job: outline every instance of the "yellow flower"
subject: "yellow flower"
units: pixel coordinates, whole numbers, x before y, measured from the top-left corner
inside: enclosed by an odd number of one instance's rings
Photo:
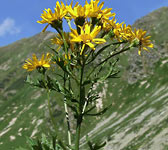
[[[91,1],[89,4],[86,0],[85,5],[87,8],[88,9],[89,9],[88,17],[92,18],[93,17],[97,17],[98,15],[98,13],[100,13],[102,8],[104,4],[104,2],[102,2],[98,7],[98,4],[100,0],[94,0],[96,1],[91,0]]]
[[[98,2],[99,4],[100,0],[94,0],[96,1],[91,0],[91,1],[89,4],[86,0],[85,6],[87,7],[88,13],[88,17],[93,18],[95,17],[96,18],[102,21],[107,20],[105,21],[109,20],[109,17],[115,16],[115,13],[111,13],[112,8],[106,8],[102,10],[101,10],[104,4],[104,2],[102,2],[98,7]]]
[[[116,25],[116,20],[114,16],[112,20],[103,21],[102,24],[103,31],[104,29],[107,33],[108,32],[112,29],[114,29]]]
[[[72,7],[70,8],[68,9],[70,10],[67,10],[70,15],[71,15],[71,19],[76,19],[74,20],[81,18],[85,19],[88,15],[89,11],[89,10],[86,5],[83,7],[80,5],[76,5],[73,9]]]
[[[55,23],[53,22],[59,21],[63,20],[62,19],[66,14],[66,10],[62,8],[58,1],[56,3],[56,8],[54,8],[54,14],[49,7],[47,10],[46,8],[44,12],[43,10],[43,14],[41,14],[42,21],[41,19],[41,21],[37,21],[38,23],[43,24],[48,23],[47,25],[43,30],[43,31],[46,30],[46,29],[50,23],[51,25]]]
[[[59,50],[64,43],[63,42],[62,37],[61,39],[59,34],[59,37],[54,37],[56,38],[51,39],[52,44],[57,44],[58,45],[57,52]]]
[[[72,8],[73,2],[73,0],[72,0],[70,5],[66,5],[68,4],[64,5],[64,3],[61,1],[62,8],[66,13],[65,19],[70,19],[71,21],[72,17],[68,15],[70,14],[68,14],[70,10],[74,9]],[[74,7],[77,7],[78,6],[78,2],[77,1]]]
[[[122,26],[123,23],[119,24],[118,22],[114,27],[113,31],[115,35],[115,37],[118,41],[122,41],[119,39],[121,38]]]
[[[51,68],[50,67],[51,56],[48,52],[45,58],[44,53],[42,56],[40,60],[39,61],[34,53],[32,56],[32,61],[29,57],[25,62],[25,63],[22,67],[28,71],[32,71],[41,67],[47,68]]]
[[[115,35],[115,38],[119,41],[127,41],[131,42],[132,40],[132,35],[133,37],[132,33],[132,29],[131,25],[126,26],[126,24],[120,23],[122,24],[117,23],[114,27],[114,30],[113,31]]]
[[[120,37],[121,35],[122,40],[131,41],[132,39],[132,29],[131,25],[126,26],[126,24],[123,24],[122,28],[120,32]]]
[[[64,44],[62,37],[59,33],[58,36],[59,37],[56,37],[52,39],[51,38],[52,44],[57,44],[58,45],[57,52]],[[68,47],[69,45],[72,51],[74,50],[74,43],[70,41],[70,38],[69,33],[65,32],[64,31],[64,36],[65,40],[68,45]]]
[[[97,18],[101,20],[102,21],[108,21],[110,17],[114,17],[116,14],[115,13],[111,13],[112,8],[106,8],[104,9],[99,13]]]
[[[148,31],[143,31],[142,29],[138,29],[138,30],[135,29],[133,33],[131,34],[133,34],[132,39],[133,40],[137,40],[139,44],[139,49],[138,54],[141,55],[141,51],[142,49],[148,51],[150,51],[145,47],[153,48],[154,46],[151,42],[150,38],[152,37],[150,36],[146,36],[146,32]]]
[[[87,24],[86,24],[82,27],[80,27],[81,32],[80,32],[81,34],[79,35],[77,31],[78,30],[71,29],[71,31],[70,35],[72,38],[72,40],[70,41],[75,42],[81,42],[83,43],[82,48],[80,53],[82,56],[83,51],[85,47],[85,45],[88,45],[91,49],[95,50],[94,44],[92,43],[101,44],[106,42],[106,40],[102,38],[96,38],[96,37],[100,31],[101,30],[101,26],[95,26],[95,27],[91,32],[91,25]]]

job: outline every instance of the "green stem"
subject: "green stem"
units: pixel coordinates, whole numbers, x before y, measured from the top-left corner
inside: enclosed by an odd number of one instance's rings
[[[62,36],[65,49],[65,53],[68,54],[68,45],[65,38],[63,30],[62,29],[61,34]],[[69,60],[69,59],[68,58],[68,60]]]
[[[47,93],[48,103],[48,107],[50,118],[54,127],[55,131],[56,132],[57,132],[57,128],[53,117],[50,103],[50,92],[47,88]]]
[[[130,49],[130,47],[123,49],[120,51],[113,54],[108,57],[103,61],[99,63],[96,67],[97,67],[107,61],[111,58],[117,55],[126,51]]]
[[[79,150],[80,136],[81,122],[80,118],[78,118],[77,121],[76,136],[75,149],[75,150]],[[82,118],[81,117],[81,119],[82,119]]]
[[[109,60],[111,58],[117,55],[126,51],[130,49],[130,47],[123,49],[122,50],[111,55],[101,62],[95,66],[94,66],[92,70],[87,77],[87,80],[90,76],[97,68],[98,67],[102,64]]]
[[[72,145],[71,140],[71,133],[70,128],[69,115],[68,110],[66,97],[64,95],[64,105],[66,116],[67,125],[68,131],[68,143],[70,147]],[[66,77],[64,72],[64,88],[65,90],[66,82]],[[71,150],[71,149],[70,148],[70,150]]]
[[[68,131],[68,143],[70,147],[72,145],[71,140],[71,133],[70,128],[69,115],[67,105],[66,99],[64,96],[64,105],[66,116],[67,125]]]
[[[80,83],[79,92],[79,98],[80,96],[79,103],[79,114],[77,118],[77,121],[76,134],[75,150],[79,150],[80,138],[80,133],[81,127],[83,116],[82,111],[83,113],[83,103],[85,99],[85,90],[83,86],[83,78],[85,63],[84,56],[83,58],[83,63],[81,67]]]

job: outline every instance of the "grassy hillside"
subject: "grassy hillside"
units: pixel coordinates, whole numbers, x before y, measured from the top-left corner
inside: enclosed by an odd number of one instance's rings
[[[167,125],[168,121],[167,113],[168,115],[168,81],[167,77],[168,63],[168,31],[166,30],[168,26],[168,7],[163,7],[140,19],[135,22],[134,26],[138,28],[142,28],[148,31],[154,40],[155,48],[151,53],[146,53],[141,57],[137,55],[137,50],[132,50],[128,53],[120,56],[120,62],[119,67],[122,71],[119,79],[113,79],[101,84],[97,85],[96,89],[100,91],[101,99],[97,102],[98,110],[102,104],[106,105],[112,102],[113,106],[102,118],[98,117],[94,119],[85,118],[85,125],[84,123],[82,133],[88,133],[89,137],[94,141],[105,139],[108,142],[104,150],[167,150],[168,129]],[[21,67],[25,59],[35,53],[39,53],[50,50],[47,46],[49,40],[53,35],[53,33],[47,32],[45,33],[41,33],[27,39],[23,39],[5,47],[0,48],[1,55],[0,56],[0,149],[13,150],[20,146],[25,147],[26,136],[31,137],[40,136],[39,132],[49,133],[52,129],[48,116],[46,96],[44,90],[35,89],[24,83],[27,74]],[[64,119],[65,115],[62,111],[62,101],[61,96],[54,93],[52,93],[53,98],[52,101],[55,111],[54,115],[56,119],[58,130],[61,136],[65,136],[66,128],[62,125],[66,122]],[[82,137],[81,141],[83,150],[87,149],[84,141],[86,137]]]

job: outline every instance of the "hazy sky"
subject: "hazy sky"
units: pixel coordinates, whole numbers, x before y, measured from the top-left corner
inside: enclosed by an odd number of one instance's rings
[[[41,32],[45,25],[44,24],[42,25],[35,22],[40,19],[41,21],[40,16],[44,8],[54,8],[56,3],[56,0],[1,0],[0,9],[0,46],[3,46],[9,44],[22,38],[29,37]],[[168,6],[168,0],[104,0],[105,1],[105,3],[104,7],[106,7],[113,8],[112,12],[116,12],[116,18],[118,22],[123,22],[123,21],[127,24],[133,24],[135,20],[145,15],[154,10],[163,6]],[[83,5],[85,1],[86,0],[74,0],[74,4],[78,1]],[[72,0],[67,0],[69,4]],[[51,31],[51,27],[47,29]],[[101,3],[103,0],[100,0]],[[65,2],[65,0],[62,1]]]

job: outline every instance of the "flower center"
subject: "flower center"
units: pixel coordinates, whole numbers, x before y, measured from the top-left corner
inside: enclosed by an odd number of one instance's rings
[[[81,37],[83,41],[83,43],[86,43],[92,41],[92,37],[88,34],[82,34]]]

